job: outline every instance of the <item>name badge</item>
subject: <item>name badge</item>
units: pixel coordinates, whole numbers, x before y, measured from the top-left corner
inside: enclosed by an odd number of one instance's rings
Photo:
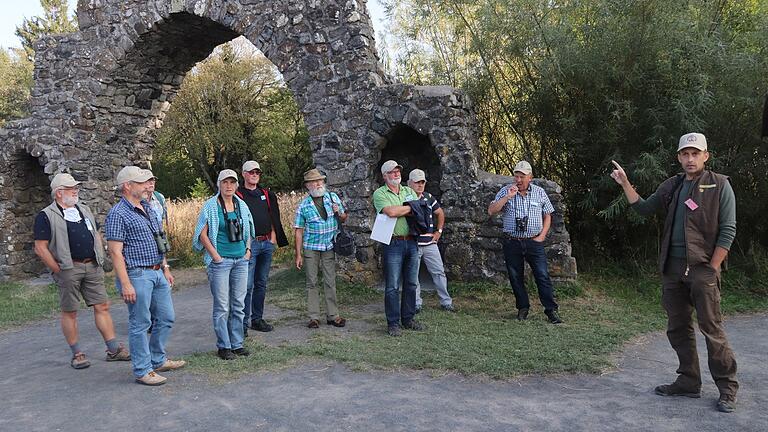
[[[698,186],[700,194],[701,193],[703,193],[705,189],[709,189],[714,188],[718,185],[715,184],[702,184]]]
[[[266,200],[266,196],[264,195],[262,195],[261,198],[262,201]]]
[[[692,211],[696,210],[699,206],[691,199],[690,198],[683,203]]]
[[[89,219],[87,218],[85,218],[85,222],[86,226],[89,231],[93,231],[93,227]]]
[[[540,203],[536,202],[531,202],[530,204],[533,206],[540,206]]]

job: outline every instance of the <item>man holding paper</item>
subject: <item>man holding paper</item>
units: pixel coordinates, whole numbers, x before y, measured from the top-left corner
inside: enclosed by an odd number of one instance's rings
[[[381,171],[385,184],[373,193],[373,204],[377,212],[396,220],[389,243],[384,242],[382,251],[385,283],[385,310],[389,336],[401,336],[401,327],[412,330],[423,330],[424,326],[414,320],[419,259],[417,242],[411,234],[405,216],[411,213],[411,207],[403,203],[417,199],[417,194],[409,187],[401,185],[401,174],[402,166],[390,159],[382,165]],[[398,291],[402,283],[402,295],[398,297]]]
[[[736,217],[735,198],[728,177],[705,169],[705,163],[709,158],[705,136],[698,133],[690,133],[680,137],[677,155],[684,172],[665,180],[648,199],[644,199],[634,190],[621,166],[613,160],[614,169],[611,176],[622,188],[632,208],[642,215],[649,215],[657,211],[666,213],[661,245],[659,267],[662,274],[662,304],[668,316],[667,336],[679,359],[678,377],[672,384],[656,386],[655,393],[664,396],[701,397],[701,379],[692,314],[695,309],[699,327],[706,340],[710,372],[720,393],[716,408],[723,413],[735,411],[737,393],[739,385],[736,379],[737,364],[723,327],[720,300],[721,268],[736,234]]]

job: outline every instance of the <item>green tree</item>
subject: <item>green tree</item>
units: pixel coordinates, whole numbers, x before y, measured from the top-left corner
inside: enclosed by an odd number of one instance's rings
[[[0,49],[0,128],[7,121],[22,118],[27,115],[27,106],[33,79],[33,65],[26,57],[23,51],[12,49]]]
[[[78,28],[76,19],[69,16],[67,0],[40,0],[40,4],[43,10],[43,15],[25,19],[20,26],[17,26],[15,34],[20,38],[28,59],[32,61],[35,55],[34,44],[41,36],[55,34],[75,32]]]

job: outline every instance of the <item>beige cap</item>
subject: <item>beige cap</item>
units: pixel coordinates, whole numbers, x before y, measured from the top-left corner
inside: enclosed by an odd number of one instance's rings
[[[157,178],[152,172],[150,169],[146,169],[145,171],[148,171],[151,176],[150,179],[158,180],[157,179]]]
[[[523,161],[518,162],[515,166],[513,170],[513,172],[520,172],[526,175],[528,175],[532,173],[532,168],[529,162],[523,160]]]
[[[381,173],[384,174],[388,173],[396,168],[400,168],[401,171],[404,168],[394,160],[387,160],[381,167]]]
[[[237,173],[233,170],[229,169],[224,169],[226,170],[223,170],[219,173],[217,183],[219,183],[224,180],[228,178],[234,178],[236,182],[238,179]]]
[[[137,166],[128,166],[121,169],[117,176],[116,181],[116,185],[119,186],[127,182],[132,182],[141,183],[145,182],[154,177],[151,171],[143,169]]]
[[[82,183],[75,180],[70,174],[66,173],[60,173],[55,175],[51,182],[50,187],[51,185],[51,190],[55,190],[62,187],[73,187]]]
[[[255,161],[251,160],[249,160],[244,163],[242,167],[242,172],[248,172],[257,169],[261,170],[259,163]]]
[[[679,142],[678,148],[678,152],[685,148],[695,148],[701,151],[707,151],[707,143],[706,138],[703,134],[699,133],[689,133],[680,137]]]
[[[307,182],[317,180],[322,180],[326,179],[326,176],[321,173],[316,167],[305,172],[303,176],[304,182]]]
[[[425,171],[419,169],[415,169],[410,172],[409,177],[409,181],[415,182],[422,181],[426,181]]]

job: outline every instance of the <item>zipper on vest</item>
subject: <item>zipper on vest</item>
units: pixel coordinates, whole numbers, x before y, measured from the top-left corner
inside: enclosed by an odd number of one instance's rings
[[[686,268],[684,275],[685,276],[687,277],[689,274],[689,270],[690,270],[688,265],[687,263]]]

